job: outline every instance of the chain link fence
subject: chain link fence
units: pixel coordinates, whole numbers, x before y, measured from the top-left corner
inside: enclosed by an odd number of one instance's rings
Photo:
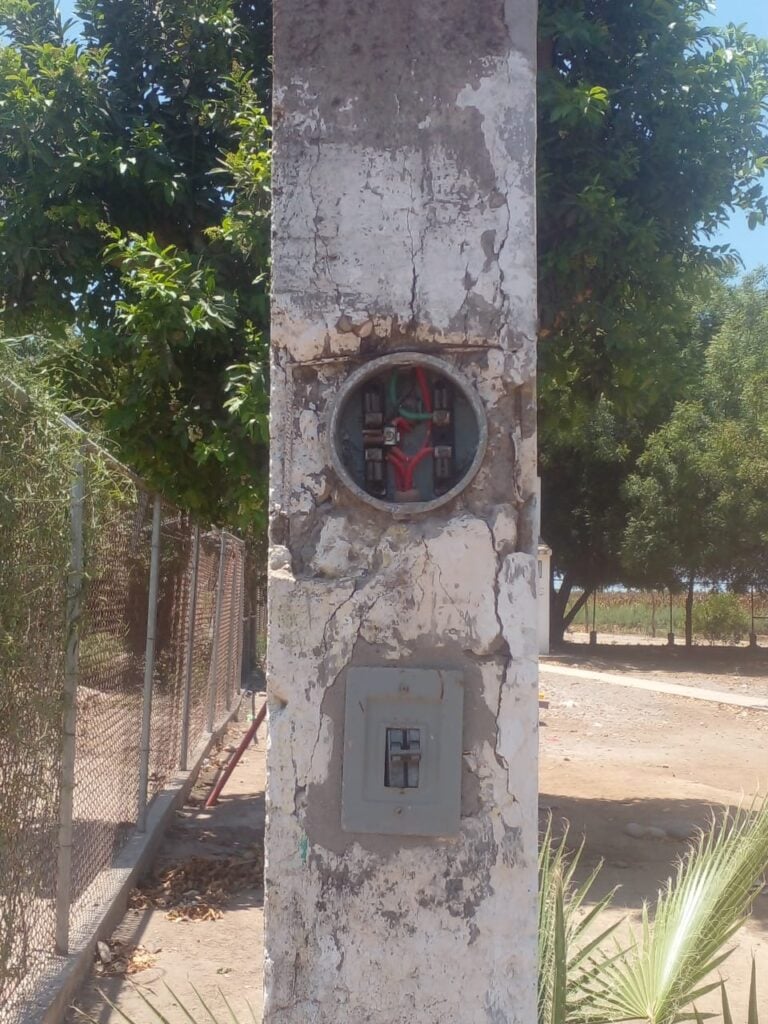
[[[46,413],[12,390],[0,392],[0,1024],[16,1024],[39,982],[56,968],[85,931],[94,907],[109,893],[109,870],[129,837],[144,826],[148,805],[230,713],[242,675],[246,559],[243,541],[222,531],[199,528],[188,515],[152,493],[137,479],[55,414]]]
[[[243,630],[242,689],[252,689],[255,681],[259,681],[261,667],[264,663],[266,655],[267,621],[267,580],[264,567],[266,563],[266,552],[255,551],[249,548],[246,552],[246,570],[244,575]],[[265,685],[262,677],[259,685]]]

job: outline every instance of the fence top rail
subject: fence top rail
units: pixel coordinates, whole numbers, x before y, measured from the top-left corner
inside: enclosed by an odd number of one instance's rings
[[[91,437],[86,430],[65,414],[57,414],[56,418],[62,426],[81,437],[83,446],[97,455],[119,472],[130,479],[141,489],[152,494],[152,489],[137,475]],[[5,390],[10,393],[24,408],[35,406],[35,399],[28,392],[9,377],[3,376],[0,380]]]
[[[140,490],[150,495],[155,495],[155,490],[149,484],[92,438],[85,429],[68,416],[60,413],[55,415],[59,423],[68,430],[79,436],[83,446],[129,480]],[[16,400],[24,408],[36,406],[35,398],[11,378],[4,375],[0,377],[0,386]],[[244,545],[243,539],[230,531],[223,528],[212,527],[206,524],[198,524],[205,533],[214,532],[240,545]],[[197,524],[197,520],[192,516],[192,521]],[[168,503],[176,507],[172,501]]]

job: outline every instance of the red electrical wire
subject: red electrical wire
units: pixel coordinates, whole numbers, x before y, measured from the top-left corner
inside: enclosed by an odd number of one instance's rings
[[[428,384],[425,371],[422,367],[416,367],[415,373],[421,394],[425,412],[432,412],[432,402],[431,395]]]
[[[396,490],[405,491],[413,489],[414,483],[414,474],[417,467],[425,458],[433,452],[431,444],[431,422],[429,422],[423,443],[419,450],[413,456],[408,456],[400,449],[395,447],[390,450],[388,458],[394,470]],[[426,374],[422,367],[415,367],[415,374],[421,395],[424,411],[432,413],[432,401]],[[412,425],[405,417],[399,416],[392,421],[392,425],[406,432],[410,432]]]
[[[405,471],[406,471],[405,461],[407,457],[400,449],[392,448],[386,457],[392,466],[395,478],[395,486],[397,491],[404,491],[406,488]]]
[[[391,421],[391,425],[400,431],[408,433],[413,429],[413,424],[403,417],[399,416]]]
[[[400,448],[392,448],[389,453],[388,458],[393,467],[397,489],[403,491],[412,489],[415,470],[421,461],[433,452],[431,444],[431,424],[427,430],[422,446],[414,455],[408,456]]]

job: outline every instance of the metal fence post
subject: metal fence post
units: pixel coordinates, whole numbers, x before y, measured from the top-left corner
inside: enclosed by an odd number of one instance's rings
[[[227,712],[231,709],[234,690],[235,676],[235,670],[234,661],[239,633],[238,587],[237,556],[235,554],[235,563],[232,575],[230,606],[230,622],[227,659],[226,704]]]
[[[85,473],[83,461],[77,463],[71,490],[70,517],[71,550],[66,593],[66,640],[64,674],[62,755],[60,784],[58,852],[55,921],[55,950],[58,955],[67,955],[69,951],[69,929],[72,894],[73,815],[75,775],[76,739],[76,706],[78,674],[79,643],[84,557],[83,509],[85,493]]]
[[[240,563],[240,598],[238,602],[238,644],[234,658],[234,686],[242,690],[245,689],[243,674],[244,653],[246,644],[246,559],[244,550]]]
[[[244,682],[244,672],[243,668],[247,643],[246,637],[247,621],[247,602],[246,591],[247,587],[246,583],[247,579],[247,563],[244,550],[242,566],[241,585],[241,639],[240,643],[238,677],[240,689],[245,689]]]
[[[180,745],[179,766],[182,771],[187,771],[191,701],[191,690],[194,654],[195,627],[197,600],[197,587],[199,563],[200,535],[199,526],[195,526],[193,537],[193,555],[191,581],[191,598],[189,608],[189,618],[187,630],[186,656]]]
[[[155,653],[157,610],[159,583],[160,555],[161,513],[162,508],[160,494],[154,496],[149,589],[146,638],[140,755],[137,829],[141,832],[146,831],[147,800],[148,796],[152,699]]]
[[[218,572],[214,620],[214,630],[208,710],[207,721],[207,732],[212,733],[214,728],[215,718],[217,686],[217,678],[220,648],[220,639],[224,581],[226,545],[225,535],[222,529],[220,543],[220,558]]]

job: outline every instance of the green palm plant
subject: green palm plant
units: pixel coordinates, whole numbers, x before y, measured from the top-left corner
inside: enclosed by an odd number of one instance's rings
[[[759,1018],[757,1002],[757,988],[756,965],[753,957],[748,1003],[748,1007],[747,1024],[759,1024]],[[721,982],[721,991],[723,1024],[734,1024],[727,995],[725,984]],[[702,1015],[697,1014],[697,1024],[701,1024],[704,1019]]]
[[[729,944],[747,917],[768,866],[768,800],[712,820],[710,828],[699,835],[679,863],[675,875],[659,893],[653,910],[644,905],[639,935],[632,931],[629,943],[606,948],[604,940],[612,928],[587,943],[581,921],[592,920],[595,907],[601,912],[611,903],[611,893],[578,920],[599,866],[578,889],[573,881],[581,850],[570,858],[565,851],[565,838],[556,846],[548,827],[540,853],[540,943],[539,1024],[604,1024],[621,1021],[639,1021],[648,1024],[672,1024],[683,1019],[697,1019],[696,1001],[722,984],[706,980],[730,954]],[[753,980],[750,998],[755,1010],[748,1024],[757,1024],[756,984]],[[732,1024],[723,987],[723,1022]]]
[[[594,968],[590,959],[615,930],[620,922],[613,924],[591,939],[586,939],[590,926],[611,903],[615,889],[586,909],[588,898],[601,867],[597,865],[582,884],[577,886],[574,879],[583,849],[583,841],[575,853],[569,854],[567,848],[567,830],[558,843],[554,843],[551,818],[540,844],[539,854],[538,933],[539,956],[538,993],[538,1024],[563,1024],[580,1019],[588,997],[587,984]]]

